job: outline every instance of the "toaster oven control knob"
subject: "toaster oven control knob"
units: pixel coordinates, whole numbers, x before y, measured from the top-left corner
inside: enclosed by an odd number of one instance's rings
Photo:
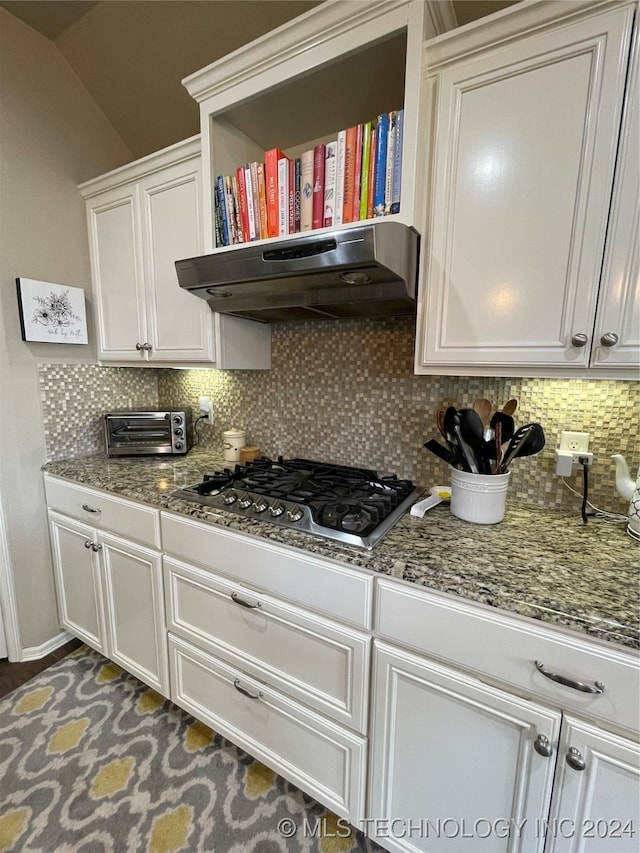
[[[238,495],[232,491],[223,495],[223,503],[230,506],[238,500]]]
[[[176,441],[174,444],[174,446],[175,450],[180,451],[182,450],[184,445],[183,444],[181,441]]]
[[[266,511],[269,505],[264,499],[260,499],[258,502],[254,503],[253,510],[257,513],[261,513]]]
[[[178,427],[174,429],[174,435],[179,437],[183,435],[183,429],[180,427]]]
[[[280,504],[277,503],[268,507],[270,513],[273,517],[277,517],[281,516],[284,512],[284,507]]]
[[[302,519],[303,515],[303,511],[296,504],[292,508],[286,511],[286,515],[288,519],[292,522],[296,522]]]
[[[182,418],[180,415],[174,415],[173,420],[174,424],[178,424],[176,425],[182,424],[183,419]]]
[[[248,508],[252,505],[253,501],[251,498],[246,495],[239,498],[239,506],[244,509]]]

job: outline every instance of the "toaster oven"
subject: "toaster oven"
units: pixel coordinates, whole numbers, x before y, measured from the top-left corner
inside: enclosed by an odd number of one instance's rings
[[[131,409],[114,410],[104,414],[104,428],[107,456],[132,455],[179,454],[185,454],[192,445],[193,436],[192,413],[188,407],[178,411],[171,411],[164,409],[135,410]]]

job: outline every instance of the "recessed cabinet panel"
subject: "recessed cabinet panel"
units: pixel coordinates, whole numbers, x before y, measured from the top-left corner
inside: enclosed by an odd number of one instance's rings
[[[95,288],[101,356],[115,359],[136,358],[140,361],[144,361],[144,354],[135,350],[135,343],[146,340],[146,331],[144,311],[143,272],[137,247],[139,240],[135,188],[119,188],[100,197],[98,204],[88,207],[92,272]]]
[[[145,246],[144,257],[147,264],[147,280],[152,284],[148,296],[148,323],[153,343],[153,360],[213,360],[212,314],[208,304],[179,287],[175,267],[176,259],[201,255],[200,194],[200,160],[192,160],[190,170],[184,165],[166,170],[159,175],[141,182],[140,187],[142,202],[145,209],[143,234]]]

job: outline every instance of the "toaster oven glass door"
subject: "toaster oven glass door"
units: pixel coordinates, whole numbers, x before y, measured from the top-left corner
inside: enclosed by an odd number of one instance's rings
[[[111,417],[108,422],[109,446],[111,450],[132,451],[145,449],[149,452],[170,452],[172,445],[171,422],[168,414],[159,413],[155,417],[151,412],[141,416],[133,416]]]

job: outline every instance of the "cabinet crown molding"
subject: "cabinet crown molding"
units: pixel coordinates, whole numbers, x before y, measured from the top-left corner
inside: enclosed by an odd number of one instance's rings
[[[486,49],[494,49],[533,32],[542,30],[551,25],[556,26],[564,20],[569,21],[582,17],[591,17],[618,7],[637,6],[637,0],[573,0],[569,3],[564,0],[523,0],[513,6],[470,23],[453,31],[445,32],[425,42],[424,49],[425,68],[431,73],[438,71],[449,62],[456,61]]]
[[[170,165],[175,165],[190,159],[201,156],[201,136],[197,134],[158,151],[150,154],[83,183],[78,186],[78,190],[85,200],[101,193],[108,189],[113,189],[150,175],[163,169]]]

